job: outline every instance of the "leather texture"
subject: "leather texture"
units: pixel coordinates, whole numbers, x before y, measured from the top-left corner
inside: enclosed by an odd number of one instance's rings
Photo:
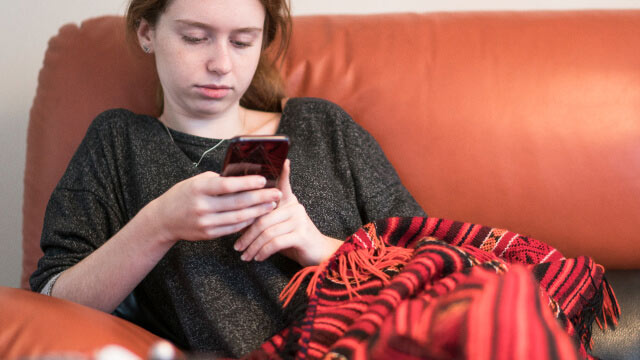
[[[23,290],[0,286],[0,318],[2,322],[2,331],[0,331],[0,359],[35,358],[81,358],[103,348],[108,345],[117,344],[142,358],[148,357],[151,346],[162,339],[122,319],[75,303]]]
[[[593,354],[604,360],[636,360],[640,358],[640,270],[616,270],[614,271],[609,271],[605,274],[610,284],[615,290],[621,310],[621,318],[615,331],[601,331],[595,323],[592,328],[592,338],[594,343],[593,350]]]

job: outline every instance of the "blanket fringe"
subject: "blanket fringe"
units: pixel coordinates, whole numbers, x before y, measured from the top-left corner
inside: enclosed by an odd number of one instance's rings
[[[613,330],[617,326],[620,315],[620,309],[619,304],[613,290],[607,280],[603,276],[602,285],[603,300],[602,307],[602,311],[596,314],[596,321],[600,329],[604,331],[607,327],[611,327]]]
[[[319,265],[306,267],[295,274],[279,296],[284,308],[289,304],[307,276],[312,275],[306,290],[307,296],[312,296],[315,292],[321,274],[329,267],[328,277],[333,281],[344,285],[350,299],[354,296],[360,296],[357,290],[361,287],[361,283],[374,277],[380,279],[384,284],[388,284],[390,276],[383,271],[392,268],[399,268],[405,265],[413,256],[414,250],[401,247],[389,246],[381,239],[375,235],[370,237],[373,246],[366,248],[355,248],[350,244],[345,244],[331,257]]]

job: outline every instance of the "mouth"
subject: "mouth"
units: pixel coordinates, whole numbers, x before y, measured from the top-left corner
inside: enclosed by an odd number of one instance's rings
[[[219,99],[223,98],[231,92],[233,88],[226,85],[207,84],[205,85],[197,85],[196,88],[198,92],[208,98],[213,99]]]
[[[210,84],[207,84],[203,85],[195,85],[198,87],[212,89],[231,89],[231,86],[224,85]]]

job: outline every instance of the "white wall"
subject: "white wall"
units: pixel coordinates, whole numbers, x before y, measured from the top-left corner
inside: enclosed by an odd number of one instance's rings
[[[98,1],[76,0],[36,0],[22,1],[0,0],[0,40],[2,51],[0,62],[3,83],[0,87],[0,162],[2,169],[0,182],[0,285],[18,287],[21,269],[21,217],[26,134],[29,110],[35,93],[38,72],[42,62],[48,39],[55,34],[60,26],[69,22],[79,22],[86,18],[107,14],[123,14],[126,0],[102,0]],[[292,0],[292,8],[294,15],[329,13],[423,12],[428,11],[501,10],[557,9],[617,8],[640,8],[640,0],[487,0],[483,1],[471,0],[432,1],[424,0]]]

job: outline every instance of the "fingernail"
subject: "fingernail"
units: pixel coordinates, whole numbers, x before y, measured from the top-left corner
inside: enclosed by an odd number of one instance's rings
[[[233,246],[234,250],[238,251],[240,250],[240,246],[239,243],[235,243]]]
[[[241,258],[242,261],[248,261],[249,259],[246,253],[242,255]]]
[[[271,206],[274,210],[277,206],[277,203],[275,202],[271,202]]]
[[[266,178],[264,177],[260,177],[259,183],[262,185],[265,185],[266,183]]]

